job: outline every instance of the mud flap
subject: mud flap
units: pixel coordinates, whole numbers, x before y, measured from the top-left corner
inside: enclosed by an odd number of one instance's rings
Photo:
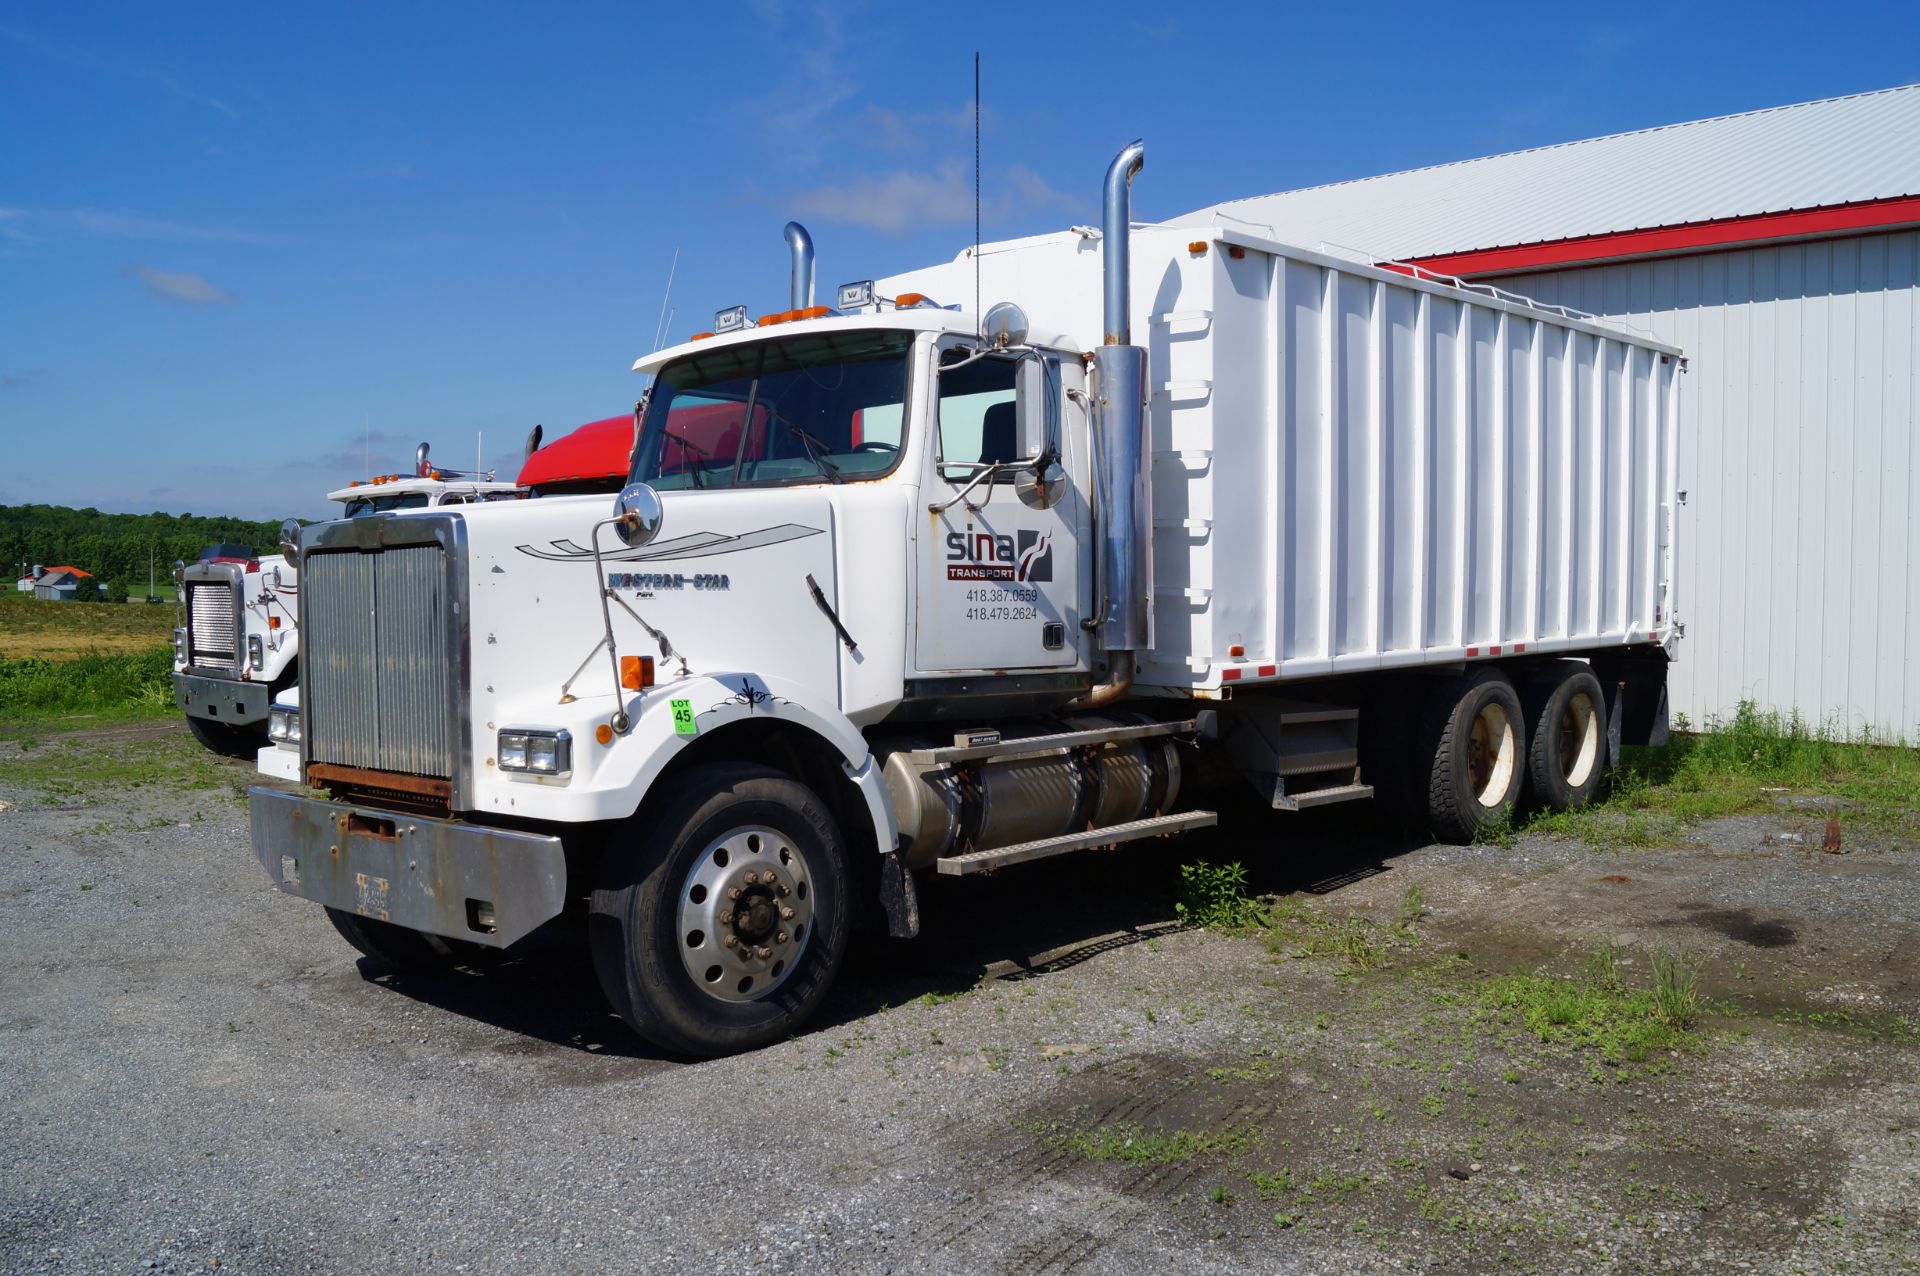
[[[889,852],[882,857],[880,873],[880,901],[886,920],[886,934],[892,938],[914,938],[919,933],[920,925],[916,888],[912,876],[906,869],[897,852]]]

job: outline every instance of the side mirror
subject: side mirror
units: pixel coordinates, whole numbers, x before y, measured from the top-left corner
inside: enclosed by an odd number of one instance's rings
[[[652,541],[658,533],[664,518],[663,504],[657,492],[647,483],[632,483],[623,488],[616,498],[614,509],[615,531],[628,547],[639,547]]]
[[[1044,457],[1037,460],[1027,469],[1022,471],[1015,480],[1015,494],[1022,503],[1033,509],[1048,509],[1059,503],[1067,490],[1067,476],[1063,467],[1057,460]]]
[[[291,560],[297,561],[299,553],[301,526],[297,519],[288,518],[280,525],[278,545],[282,553]]]
[[[525,455],[530,458],[540,447],[543,437],[543,428],[542,424],[536,424],[529,433],[525,442]]]
[[[428,476],[432,470],[428,459],[429,455],[429,443],[422,441],[416,451],[416,474],[423,477]]]
[[[999,302],[988,309],[982,323],[982,335],[988,343],[998,348],[1015,347],[1025,345],[1029,330],[1028,318],[1019,306],[1010,302]]]

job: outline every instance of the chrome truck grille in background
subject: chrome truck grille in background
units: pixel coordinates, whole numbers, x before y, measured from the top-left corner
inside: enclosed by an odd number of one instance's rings
[[[188,582],[187,587],[189,606],[189,664],[194,665],[216,664],[231,667],[236,664],[239,652],[234,586],[222,580],[208,583]]]
[[[309,762],[450,779],[454,775],[457,666],[448,622],[449,592],[447,556],[438,543],[308,553],[301,569],[302,704]]]

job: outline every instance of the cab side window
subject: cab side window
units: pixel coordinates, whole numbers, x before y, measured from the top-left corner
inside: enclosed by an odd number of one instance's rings
[[[964,482],[986,465],[1020,460],[1018,430],[1017,359],[987,357],[940,373],[938,405],[940,454],[943,477]],[[947,357],[955,362],[966,356],[958,350]],[[1011,482],[1015,475],[1007,473],[999,477]]]

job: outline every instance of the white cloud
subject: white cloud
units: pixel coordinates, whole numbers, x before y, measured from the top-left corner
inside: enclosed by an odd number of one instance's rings
[[[899,234],[921,227],[968,224],[973,220],[974,195],[970,171],[958,161],[947,161],[932,172],[901,170],[882,175],[863,175],[841,183],[800,191],[790,197],[790,205],[802,215]],[[997,174],[988,173],[983,202],[983,220],[990,224],[1025,220],[1045,211],[1081,209],[1083,201],[1054,188],[1032,169],[1017,165]]]
[[[237,300],[233,295],[217,287],[199,275],[186,272],[168,272],[136,264],[129,267],[129,273],[138,278],[151,294],[173,303],[185,305],[232,304]]]
[[[278,237],[228,226],[205,226],[168,220],[137,210],[114,210],[83,207],[59,209],[39,209],[0,207],[0,230],[12,238],[27,239],[62,233],[105,238],[157,241],[262,245],[278,242]]]
[[[800,192],[793,197],[793,205],[800,214],[899,234],[916,226],[964,223],[972,221],[973,191],[959,164],[950,162],[934,173],[898,171],[882,176],[861,176],[839,184]]]

